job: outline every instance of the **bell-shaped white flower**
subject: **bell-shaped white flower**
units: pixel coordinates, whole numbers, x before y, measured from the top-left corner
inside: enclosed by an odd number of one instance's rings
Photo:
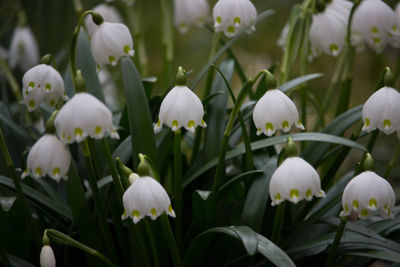
[[[13,69],[19,66],[21,70],[26,71],[31,67],[39,63],[39,51],[37,43],[35,38],[30,28],[26,26],[22,27],[18,26],[14,31],[11,41],[9,51],[9,63],[11,68]]]
[[[40,266],[43,267],[55,267],[56,265],[56,261],[54,253],[52,249],[49,245],[44,245],[41,250],[40,257]]]
[[[27,175],[31,175],[36,178],[39,178],[43,176],[48,175],[53,179],[59,182],[61,178],[65,178],[70,166],[71,161],[71,157],[70,153],[54,134],[45,134],[34,144],[30,151],[28,155],[27,162],[27,170],[24,171],[22,175],[23,178],[27,176]]]
[[[65,143],[81,142],[88,136],[99,140],[108,134],[113,138],[120,138],[114,127],[112,121],[112,115],[110,110],[100,101],[95,97],[85,92],[81,92],[74,95],[62,108],[59,112],[55,120],[55,127],[60,138]]]
[[[178,86],[175,86],[166,96],[162,102],[160,108],[159,119],[155,127],[155,132],[159,131],[164,123],[168,125],[174,132],[182,127],[191,132],[194,133],[195,128],[198,126],[206,127],[206,124],[203,119],[204,112],[202,103],[196,94],[191,91],[188,87],[182,85]]]
[[[23,84],[23,100],[29,111],[33,111],[44,101],[49,107],[54,107],[61,98],[64,97],[64,82],[61,76],[52,66],[44,64],[40,64],[31,68],[24,74],[22,82]]]
[[[382,131],[387,134],[391,134],[395,131],[400,129],[400,93],[393,88],[389,87],[383,87],[370,96],[366,102],[363,107],[362,113],[362,117],[364,124],[362,130],[369,132],[373,130],[378,129]]]
[[[122,19],[117,10],[112,6],[103,3],[98,5],[94,8],[93,7],[93,11],[98,13],[102,16],[103,20],[107,22],[118,23],[122,23]],[[98,27],[93,21],[91,16],[86,16],[84,22],[89,36],[92,36]]]
[[[183,0],[174,0],[174,19],[175,25],[181,33],[185,33],[189,30],[192,25],[201,26],[209,15],[209,3],[205,0],[189,0],[191,1]]]
[[[340,214],[340,216],[347,216],[353,213],[355,213],[359,218],[364,219],[371,215],[378,213],[383,216],[393,218],[391,211],[395,203],[395,194],[390,184],[383,178],[371,171],[365,171],[352,179],[347,185],[343,192],[342,203],[343,210]]]
[[[102,65],[109,64],[115,66],[121,56],[134,56],[133,43],[131,34],[127,26],[123,24],[119,23],[103,22],[98,27],[94,33],[91,39],[91,49],[92,55],[99,69]]]
[[[323,12],[313,15],[313,18],[309,33],[309,38],[311,43],[314,56],[322,52],[329,55],[336,56],[340,53],[345,44],[345,40],[347,33],[347,27],[351,9],[353,4],[351,2],[343,0],[334,0],[328,4]]]
[[[351,41],[354,46],[363,46],[365,41],[369,47],[377,52],[382,52],[391,39],[400,35],[398,22],[394,12],[387,4],[380,0],[363,0],[354,13],[352,23],[352,28]]]
[[[255,31],[255,23],[257,15],[256,9],[250,0],[219,0],[215,5],[213,9],[213,18],[215,31],[218,32],[223,31],[227,37],[232,37],[239,31],[244,28],[249,27],[247,31],[249,33]]]
[[[253,119],[256,127],[258,128],[257,135],[259,135],[263,133],[268,136],[272,136],[277,130],[281,129],[285,132],[288,132],[294,124],[298,128],[304,130],[304,127],[300,121],[297,109],[295,105],[291,99],[278,89],[272,89],[274,90],[269,90],[259,99],[254,108],[253,115]]]
[[[175,218],[175,213],[172,208],[170,199],[167,193],[160,183],[151,177],[148,176],[140,177],[134,174],[130,174],[136,176],[128,180],[132,183],[126,191],[123,196],[124,214],[120,217],[124,220],[130,217],[136,223],[146,216],[150,216],[152,220],[154,220],[165,212],[170,216]]]
[[[316,170],[306,161],[299,157],[289,157],[283,161],[279,167],[275,171],[271,178],[269,188],[270,196],[272,201],[271,205],[274,206],[279,204],[285,200],[288,200],[295,204],[304,199],[309,201],[312,200],[313,196],[325,198],[325,193],[321,189],[320,178]]]

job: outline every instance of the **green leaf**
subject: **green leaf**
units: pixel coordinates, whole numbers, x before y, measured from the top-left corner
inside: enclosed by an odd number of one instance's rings
[[[262,170],[252,170],[254,171],[250,171],[244,172],[234,177],[227,182],[219,188],[219,194],[221,197],[239,182],[246,178],[250,176],[256,175],[260,176],[259,175],[266,173]]]
[[[114,151],[112,155],[113,159],[117,158],[118,157],[121,161],[122,163],[127,164],[129,159],[132,157],[132,148],[130,144],[131,144],[131,136],[129,136],[123,140]]]
[[[13,266],[18,266],[31,267],[35,267],[35,265],[23,259],[18,257],[11,254],[7,254],[9,261],[12,267]]]
[[[109,174],[109,176],[104,177],[97,181],[97,184],[99,191],[105,186],[113,182],[112,178]],[[90,187],[86,192],[85,195],[86,199],[88,199],[92,197],[92,191]]]
[[[0,204],[4,212],[9,212],[12,207],[14,203],[17,198],[18,197],[12,197],[14,196],[8,197],[4,196],[0,196]]]
[[[32,180],[40,185],[53,200],[59,202],[63,203],[63,200],[62,200],[57,192],[43,179],[37,179],[33,178]]]
[[[121,59],[121,68],[124,88],[127,106],[129,122],[129,128],[131,137],[133,161],[135,168],[138,164],[139,160],[137,156],[140,153],[146,154],[149,157],[155,162],[156,166],[158,166],[158,156],[156,148],[153,126],[147,98],[138,72],[134,64],[130,58],[125,57]]]
[[[26,141],[31,142],[33,141],[33,139],[27,132],[24,128],[20,126],[11,119],[9,114],[8,113],[5,109],[1,108],[0,111],[0,121],[5,125],[9,127],[13,132],[15,134],[22,138],[26,143]]]
[[[323,74],[319,73],[312,73],[314,74],[310,74],[299,77],[289,81],[279,86],[278,85],[278,89],[285,93],[294,88],[304,83],[309,81],[323,76]]]
[[[210,196],[212,191],[195,190],[193,193],[192,198],[193,220],[195,226],[197,231],[203,231],[213,224],[215,215],[214,216],[215,209],[210,205],[213,205],[213,202]]]

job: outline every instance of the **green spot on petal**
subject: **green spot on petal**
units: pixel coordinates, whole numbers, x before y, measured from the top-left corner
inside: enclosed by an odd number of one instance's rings
[[[311,189],[308,189],[306,193],[306,197],[311,197],[312,196],[312,192]]]
[[[109,56],[109,61],[110,63],[114,63],[115,61],[115,57],[113,56]]]
[[[234,26],[228,26],[227,28],[227,32],[232,34],[236,31],[235,30]]]
[[[383,122],[384,129],[385,128],[390,128],[391,126],[391,121],[389,119],[385,119]]]
[[[281,200],[281,196],[279,192],[275,195],[275,201]]]
[[[379,38],[374,38],[373,41],[376,45],[379,45],[381,43],[381,39]]]
[[[30,86],[28,87],[34,88],[35,86],[35,84],[32,80],[28,85]]]
[[[353,203],[353,207],[358,209],[359,207],[359,202],[356,200],[354,200]]]
[[[42,174],[42,171],[40,167],[37,167],[35,171],[35,174],[39,176],[43,175]]]
[[[188,127],[191,128],[195,126],[195,122],[192,120],[191,119],[188,123]]]
[[[333,54],[334,53],[338,51],[338,46],[335,44],[331,44],[330,46],[330,50]]]
[[[52,90],[51,89],[51,84],[47,83],[45,86],[45,89],[48,91]]]
[[[370,120],[371,119],[367,118],[365,120],[365,126],[368,126],[366,127],[370,126]]]
[[[95,131],[96,135],[98,135],[102,134],[103,131],[101,126],[96,126]]]
[[[235,25],[236,24],[240,24],[241,21],[239,17],[235,17],[234,20]]]
[[[220,24],[222,21],[221,17],[219,15],[216,19],[216,22]]]
[[[290,193],[290,198],[298,198],[299,196],[299,191],[296,189],[291,189],[289,195]]]
[[[53,98],[52,100],[50,100],[49,104],[52,108],[55,104],[55,100]]]
[[[361,216],[364,217],[368,216],[368,210],[367,209],[363,209],[362,211],[361,209]]]
[[[141,218],[140,217],[140,212],[137,210],[132,210],[132,213],[131,213],[133,217]]]
[[[286,120],[282,122],[282,128],[285,129],[289,128],[289,125],[288,120],[287,122]]]
[[[123,47],[125,53],[128,54],[129,54],[130,50],[131,50],[129,46],[127,45],[125,45],[124,48]]]
[[[151,215],[153,216],[157,216],[157,212],[155,208],[152,208],[150,211]]]
[[[349,210],[349,208],[347,204],[345,204],[344,208],[345,212],[348,212]]]
[[[369,207],[377,207],[377,201],[373,198],[372,197],[369,201]]]
[[[172,127],[178,127],[179,125],[178,121],[177,120],[173,120],[172,123]]]
[[[34,107],[35,109],[35,101],[34,100],[30,100],[28,104],[29,107],[33,109]]]
[[[172,207],[173,206],[169,205],[168,210],[168,212],[172,213],[173,211]]]
[[[57,168],[54,168],[52,173],[53,173],[54,176],[60,175],[60,168],[56,167]]]
[[[371,28],[371,32],[374,34],[378,34],[379,33],[379,29],[377,27],[373,26]]]
[[[75,128],[74,132],[76,136],[82,136],[83,134],[83,130],[82,129],[78,127],[79,128]]]
[[[273,123],[267,122],[265,127],[268,132],[269,130],[272,131],[274,130],[274,126],[271,124]]]

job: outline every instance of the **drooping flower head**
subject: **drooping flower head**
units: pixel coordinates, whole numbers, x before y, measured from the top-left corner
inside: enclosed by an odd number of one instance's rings
[[[255,125],[257,128],[257,136],[263,133],[268,136],[272,136],[277,130],[281,129],[285,132],[288,132],[294,124],[298,128],[304,130],[304,127],[299,120],[298,112],[296,107],[292,100],[281,91],[278,89],[273,89],[267,91],[258,101],[255,106],[253,113],[253,118]]]
[[[61,76],[52,66],[44,64],[40,64],[31,68],[24,74],[22,82],[23,84],[23,100],[29,111],[35,110],[44,101],[48,106],[53,107],[57,104],[60,99],[64,97],[64,82]]]
[[[201,26],[208,17],[209,15],[209,3],[205,0],[193,0],[189,1],[185,0],[174,0],[174,19],[175,25],[181,33],[185,33],[189,30],[192,25]]]
[[[203,119],[204,112],[202,103],[196,94],[193,93],[189,88],[185,86],[185,76],[184,71],[180,66],[179,68],[177,78],[176,85],[165,97],[161,104],[159,115],[159,119],[155,127],[155,132],[159,131],[164,123],[170,127],[174,131],[176,131],[182,127],[193,133],[196,127],[199,126],[206,127],[206,124]]]
[[[23,178],[29,175],[31,175],[36,178],[42,177],[46,175],[50,176],[53,179],[58,182],[63,178],[65,178],[70,166],[71,161],[71,157],[70,153],[54,134],[46,134],[37,141],[31,149],[28,155],[27,164],[27,168],[22,175]]]
[[[353,213],[357,215],[359,218],[364,219],[376,213],[378,213],[383,216],[393,218],[393,214],[391,212],[395,202],[395,194],[390,184],[383,178],[371,171],[365,171],[352,179],[347,185],[343,192],[342,203],[343,210],[339,216],[348,216]]]
[[[227,37],[232,37],[239,31],[244,28],[249,27],[247,32],[250,33],[255,31],[255,25],[257,14],[256,9],[250,0],[219,0],[215,5],[213,9],[213,18],[215,31],[218,32],[223,31]]]
[[[19,26],[15,28],[11,41],[8,56],[10,67],[13,69],[19,66],[21,70],[25,71],[35,65],[39,63],[39,51],[38,47],[37,42],[30,28],[26,26]]]
[[[98,13],[103,17],[104,21],[108,22],[117,23],[122,23],[122,19],[118,12],[113,6],[106,4],[102,3],[104,4],[100,4],[93,8],[93,11]],[[95,30],[99,27],[95,24],[90,16],[87,16],[84,22],[87,30],[90,37],[94,34]]]
[[[81,92],[74,95],[62,108],[59,112],[55,120],[55,125],[57,132],[60,137],[62,142],[66,143],[81,142],[88,136],[97,139],[101,139],[108,134],[113,138],[120,138],[114,127],[112,121],[112,115],[110,110],[100,101],[95,97],[85,92]]]
[[[369,47],[378,53],[382,52],[391,39],[395,37],[396,38],[400,35],[398,22],[394,12],[387,4],[380,0],[363,0],[354,13],[352,23],[351,43],[355,46],[363,46],[366,42]]]
[[[40,257],[40,266],[43,267],[55,267],[56,265],[56,261],[54,253],[50,245],[44,245],[41,250]]]

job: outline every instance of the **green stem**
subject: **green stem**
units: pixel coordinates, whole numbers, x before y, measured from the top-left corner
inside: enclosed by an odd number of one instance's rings
[[[21,183],[16,171],[14,164],[9,153],[1,127],[0,128],[0,149],[6,162],[8,168],[10,172],[11,177],[13,180],[17,194],[18,199],[21,201],[25,210],[25,214],[29,231],[32,233],[32,238],[35,244],[38,251],[40,251],[41,245],[41,239],[39,231],[37,226],[34,221],[30,207],[23,191]]]
[[[88,143],[86,138],[81,144],[81,146],[85,162],[88,178],[89,183],[92,190],[92,194],[95,206],[96,206],[99,218],[99,223],[105,243],[107,250],[114,262],[117,262],[117,256],[110,231],[107,225],[107,219],[104,207],[100,200],[99,187],[98,189],[93,163],[91,159]]]
[[[19,85],[12,73],[12,72],[9,67],[5,60],[0,56],[0,67],[2,68],[5,75],[18,102],[19,102],[23,99],[22,98]]]
[[[337,250],[338,247],[345,228],[345,226],[347,222],[347,217],[343,218],[342,218],[337,230],[334,241],[333,241],[332,245],[328,258],[326,262],[325,267],[329,267],[333,266]]]
[[[167,0],[159,0],[160,2],[161,13],[162,21],[162,26],[163,34],[162,41],[164,49],[164,68],[163,87],[166,91],[169,86],[170,78],[172,67],[171,67],[174,55],[173,31],[171,1]]]
[[[209,56],[208,62],[211,62],[214,57],[216,52],[217,52],[219,41],[221,38],[221,32],[214,32],[211,50]],[[213,68],[209,68],[207,76],[206,81],[204,92],[204,96],[208,96],[210,93],[211,88],[212,84],[213,72]]]
[[[167,215],[164,212],[164,214],[160,216],[160,218],[165,237],[167,241],[171,256],[175,267],[183,267],[178,247],[174,237],[173,234]]]
[[[150,248],[153,256],[152,258],[154,262],[154,266],[158,267],[160,266],[159,261],[159,255],[157,249],[156,243],[154,237],[153,232],[147,220],[144,220],[144,224],[147,237],[150,244]]]
[[[278,205],[275,215],[273,230],[271,238],[271,241],[276,244],[280,243],[279,242],[281,233],[283,226],[284,215],[286,203],[282,203]]]
[[[397,160],[400,153],[400,142],[398,142],[394,153],[391,160],[390,161],[387,166],[383,177],[387,179],[393,167]]]
[[[175,230],[176,238],[178,245],[181,244],[182,240],[183,215],[182,211],[182,176],[181,141],[181,131],[179,128],[174,134],[174,180],[173,178],[174,184],[174,196],[175,200],[174,207],[176,215],[175,224]]]
[[[345,63],[346,53],[342,53],[339,58],[337,63],[328,88],[327,92],[323,101],[323,111],[326,112],[331,102],[333,94],[337,89],[339,82],[343,69]]]

